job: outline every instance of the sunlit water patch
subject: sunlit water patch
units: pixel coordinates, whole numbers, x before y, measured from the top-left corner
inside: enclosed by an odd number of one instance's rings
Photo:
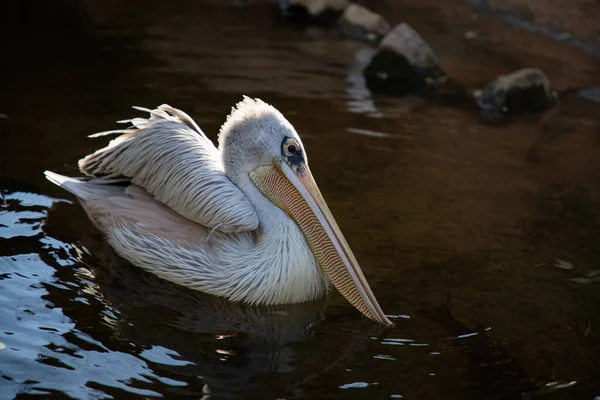
[[[85,277],[85,269],[72,245],[44,235],[41,227],[50,206],[58,200],[32,193],[16,192],[6,195],[6,205],[0,212],[0,223],[9,240],[4,241],[2,248],[4,254],[12,250],[15,254],[0,257],[0,341],[2,345],[0,356],[0,393],[8,397],[21,393],[47,395],[58,391],[74,398],[110,398],[108,392],[118,391],[146,396],[156,396],[160,394],[143,387],[156,380],[165,382],[165,378],[155,375],[153,365],[182,362],[173,358],[174,352],[163,348],[139,349],[139,356],[107,348],[104,344],[83,331],[90,328],[67,316],[76,309],[102,315],[115,317],[118,312],[93,291],[86,279],[76,279],[69,282],[59,277],[65,268]],[[22,253],[21,249],[27,247],[40,248],[38,253]],[[170,379],[165,383],[180,387],[187,384]]]

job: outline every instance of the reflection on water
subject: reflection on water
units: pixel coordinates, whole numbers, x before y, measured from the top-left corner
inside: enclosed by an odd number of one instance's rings
[[[20,234],[4,243],[3,250],[13,253],[0,258],[0,293],[3,353],[3,364],[8,374],[4,376],[16,392],[43,393],[63,392],[75,398],[95,397],[101,393],[125,392],[147,396],[159,395],[152,386],[159,383],[170,392],[200,396],[207,387],[225,397],[249,386],[252,375],[276,372],[290,372],[297,352],[289,345],[311,335],[311,327],[321,320],[325,302],[272,307],[254,307],[233,303],[167,284],[148,274],[141,273],[121,261],[96,239],[95,258],[81,243],[86,234],[71,244],[44,235],[40,225],[45,222],[44,231],[50,233],[62,228],[52,225],[52,218],[46,219],[48,210],[55,200],[44,196],[16,191],[5,196],[11,211],[2,213],[2,228]],[[36,253],[26,253],[19,246],[37,247]],[[61,216],[61,209],[56,209],[55,216]]]
[[[330,31],[298,29],[274,18],[267,2],[152,2],[143,6],[129,1],[62,0],[51,7],[25,0],[7,8],[13,22],[1,25],[11,56],[0,67],[7,80],[0,98],[0,281],[0,399],[39,394],[43,398],[207,398],[355,398],[518,399],[545,396],[554,399],[591,399],[600,394],[596,377],[600,375],[600,295],[598,273],[600,225],[599,158],[600,105],[575,95],[564,94],[557,108],[542,115],[525,116],[503,127],[485,127],[474,113],[458,104],[443,106],[418,99],[374,96],[366,88],[359,71],[372,52],[363,45],[342,40]],[[43,169],[76,175],[76,159],[100,146],[85,135],[116,126],[113,121],[130,116],[129,105],[155,106],[167,102],[190,113],[213,140],[221,121],[242,93],[261,97],[277,106],[297,127],[307,148],[313,173],[381,303],[398,327],[384,330],[361,316],[336,293],[318,303],[276,307],[253,307],[232,303],[168,284],[125,263],[113,254],[73,198],[43,180]],[[374,2],[374,8],[402,14],[428,38],[449,74],[470,87],[483,84],[505,68],[536,65],[544,69],[560,89],[597,86],[598,60],[543,38],[517,33],[488,19],[471,19],[470,10],[444,2],[396,7],[385,2]],[[478,31],[478,41],[464,41],[464,29]]]

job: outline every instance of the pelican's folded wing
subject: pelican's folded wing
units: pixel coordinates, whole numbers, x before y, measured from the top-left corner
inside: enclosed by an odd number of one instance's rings
[[[258,228],[258,217],[253,207],[246,197],[227,177],[224,173],[219,151],[190,117],[183,112],[167,105],[163,105],[154,110],[140,109],[151,113],[149,119],[137,118],[122,122],[132,122],[133,128],[107,132],[91,135],[95,137],[116,133],[122,133],[106,147],[91,154],[79,161],[80,170],[88,176],[114,178],[125,177],[135,184],[144,188],[157,200],[188,219],[210,228],[214,228],[227,233],[249,231]]]

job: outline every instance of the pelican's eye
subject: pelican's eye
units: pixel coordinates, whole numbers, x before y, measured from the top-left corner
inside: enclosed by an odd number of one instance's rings
[[[298,150],[294,144],[291,144],[287,146],[286,152],[291,155],[295,154]]]
[[[289,140],[284,143],[283,148],[284,151],[288,156],[292,156],[296,154],[300,151],[300,148],[297,142],[293,139],[287,139]]]

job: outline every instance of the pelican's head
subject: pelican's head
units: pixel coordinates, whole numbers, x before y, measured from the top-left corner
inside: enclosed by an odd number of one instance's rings
[[[310,172],[303,144],[292,125],[273,107],[260,100],[245,97],[232,111],[219,133],[219,144],[222,151],[225,172],[239,187],[249,180],[266,197],[293,219],[303,233],[316,259],[333,284],[347,300],[366,316],[385,325],[393,325],[383,312],[369,286],[355,258],[325,202]]]

